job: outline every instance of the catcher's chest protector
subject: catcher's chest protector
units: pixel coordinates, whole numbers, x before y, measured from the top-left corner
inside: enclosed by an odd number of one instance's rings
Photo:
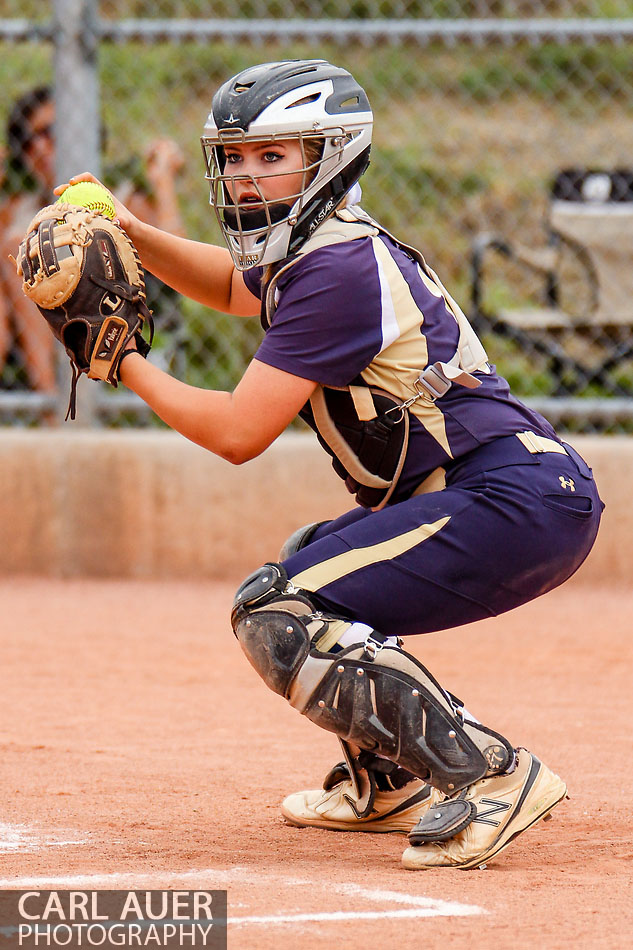
[[[332,457],[334,469],[363,507],[379,509],[386,505],[396,489],[404,464],[409,443],[410,411],[415,414],[418,401],[432,402],[444,395],[453,384],[475,389],[481,383],[471,374],[476,371],[489,372],[486,352],[460,308],[447,292],[417,249],[401,243],[357,207],[338,212],[322,225],[296,256],[276,270],[263,288],[261,320],[265,330],[270,327],[276,308],[277,288],[280,277],[305,254],[320,248],[363,238],[379,241],[381,233],[390,238],[418,263],[423,280],[432,284],[434,291],[444,297],[447,309],[456,320],[459,330],[458,347],[449,361],[413,368],[406,379],[395,371],[393,391],[369,385],[361,377],[345,387],[319,386],[300,414],[316,432],[320,443]]]

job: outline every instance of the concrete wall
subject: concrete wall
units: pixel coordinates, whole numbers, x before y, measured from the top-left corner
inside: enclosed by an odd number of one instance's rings
[[[167,577],[239,579],[263,562],[276,558],[281,543],[298,525],[335,516],[350,508],[352,499],[332,470],[328,459],[310,435],[286,434],[262,456],[242,467],[234,467],[172,433],[149,431],[98,432],[66,429],[55,431],[3,429],[0,435],[0,572],[60,576]],[[625,437],[583,437],[573,442],[592,466],[607,508],[597,545],[576,578],[586,583],[633,580],[633,509],[629,501],[633,456],[633,440]]]

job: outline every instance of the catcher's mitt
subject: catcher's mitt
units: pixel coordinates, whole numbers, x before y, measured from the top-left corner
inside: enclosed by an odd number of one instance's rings
[[[16,264],[18,273],[23,278],[23,292],[37,305],[56,338],[63,344],[70,358],[73,376],[67,418],[75,419],[76,387],[79,376],[85,373],[89,378],[104,380],[116,387],[118,383],[118,367],[127,343],[134,337],[139,352],[145,357],[149,351],[153,336],[153,319],[145,301],[145,285],[144,274],[136,249],[125,232],[108,218],[74,205],[56,203],[42,209],[33,219],[19,248]],[[146,343],[141,334],[145,322],[149,328],[150,340]]]

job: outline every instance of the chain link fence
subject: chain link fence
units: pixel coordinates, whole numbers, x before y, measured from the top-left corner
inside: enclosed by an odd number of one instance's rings
[[[372,164],[364,179],[364,207],[405,240],[418,246],[475,323],[493,360],[520,397],[543,409],[553,422],[573,431],[630,431],[633,427],[633,276],[633,158],[633,3],[628,0],[382,0],[288,2],[284,0],[100,0],[4,0],[0,25],[0,124],[5,128],[0,222],[3,242],[0,281],[0,420],[8,424],[50,422],[59,419],[60,371],[47,327],[33,338],[34,317],[20,301],[19,283],[4,262],[31,211],[47,201],[56,174],[82,170],[87,153],[107,184],[156,223],[200,240],[219,241],[204,180],[199,137],[215,88],[228,76],[257,61],[324,57],[347,67],[367,90],[376,118]],[[159,333],[153,360],[192,384],[224,389],[234,387],[262,335],[257,321],[236,320],[183,299],[153,279],[150,286]],[[93,389],[90,423],[147,424],[152,416],[128,393],[83,383],[79,402]],[[65,120],[62,143],[59,111],[63,104]]]

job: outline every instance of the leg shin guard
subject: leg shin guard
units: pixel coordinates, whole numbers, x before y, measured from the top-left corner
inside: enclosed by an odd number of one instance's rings
[[[449,795],[483,778],[504,772],[513,762],[513,747],[504,737],[480,724],[466,721],[428,670],[412,656],[399,648],[384,645],[382,636],[373,632],[364,643],[356,643],[336,653],[320,651],[319,644],[331,642],[330,629],[333,624],[345,629],[350,623],[339,618],[326,618],[313,604],[307,594],[294,588],[281,565],[268,564],[249,577],[237,592],[232,618],[234,631],[247,657],[267,685],[317,725],[364,750],[383,756]]]

